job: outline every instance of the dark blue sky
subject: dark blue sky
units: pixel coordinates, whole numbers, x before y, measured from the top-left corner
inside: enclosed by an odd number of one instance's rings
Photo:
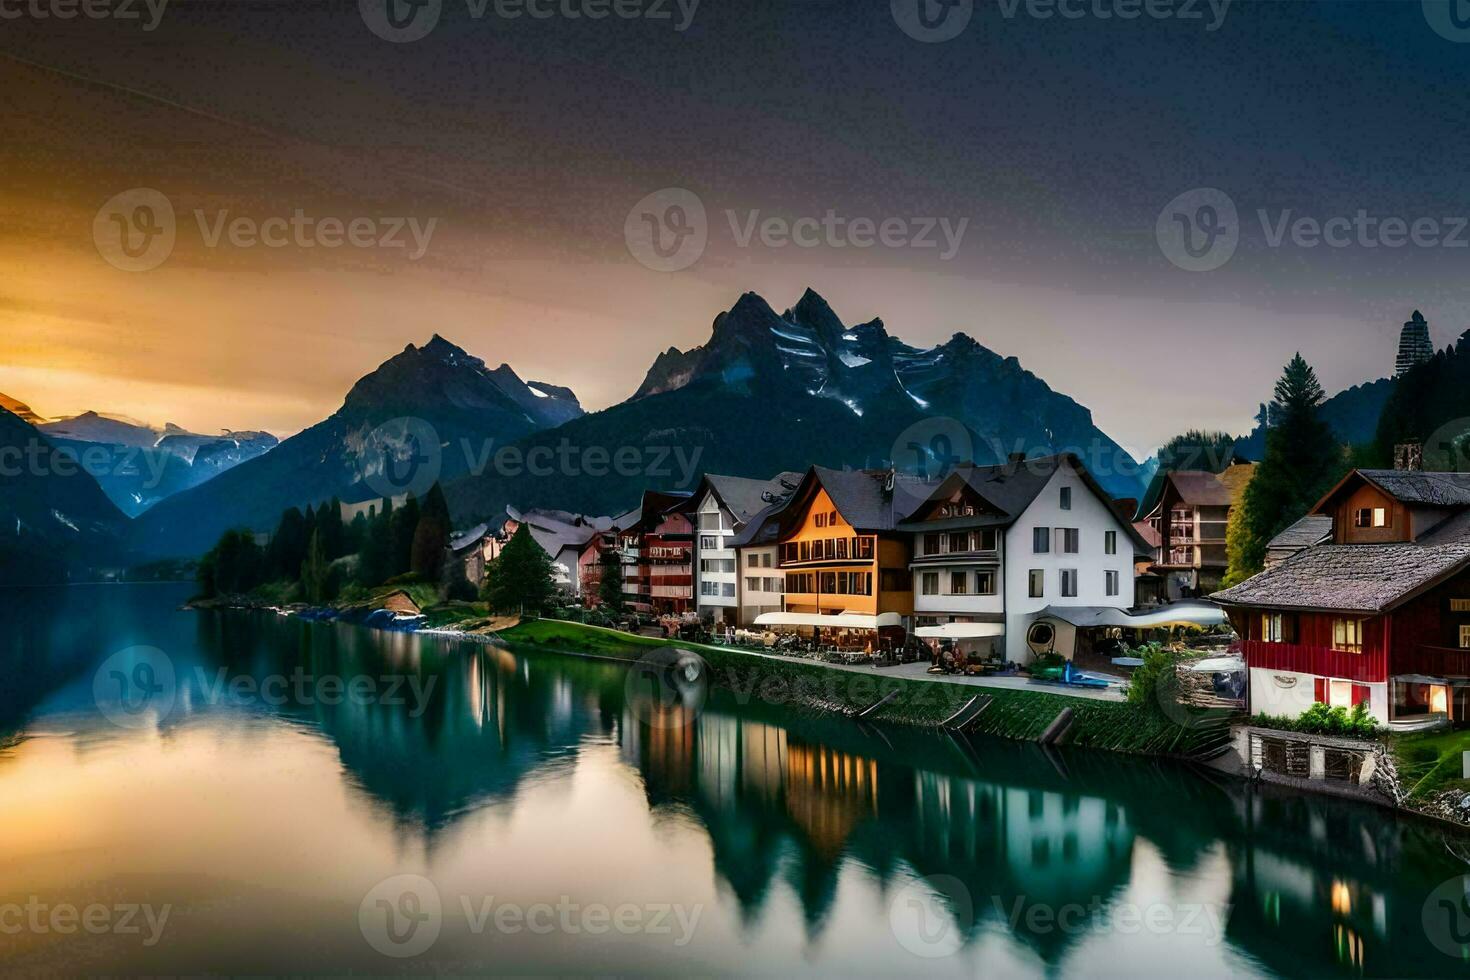
[[[1422,308],[1442,346],[1468,327],[1470,46],[1436,31],[1422,3],[1269,1],[1154,5],[1171,16],[1119,19],[1129,0],[1069,4],[1078,17],[1032,17],[1025,3],[978,0],[966,29],[940,44],[912,39],[889,3],[702,1],[685,31],[673,0],[670,20],[545,18],[470,17],[465,0],[445,0],[439,24],[419,41],[391,44],[370,31],[355,4],[174,2],[153,31],[116,21],[0,21],[6,89],[2,244],[13,270],[0,301],[7,328],[0,388],[51,415],[96,407],[207,425],[301,427],[333,409],[352,379],[403,345],[438,331],[490,361],[575,388],[594,407],[627,397],[658,350],[703,342],[712,316],[750,288],[781,309],[811,284],[851,322],[878,316],[910,343],[934,343],[962,329],[1084,402],[1119,441],[1143,451],[1186,424],[1244,429],[1290,352],[1300,348],[1334,390],[1388,372],[1400,323]],[[341,216],[407,214],[440,219],[433,247],[417,262],[378,253],[202,248],[190,212],[267,215],[299,209]],[[124,274],[102,262],[86,233],[102,202],[130,187],[158,188],[181,214],[180,246],[158,271]],[[635,202],[670,187],[690,190],[704,208],[707,245],[687,267],[664,273],[639,264],[624,234]],[[1155,227],[1167,203],[1196,188],[1218,189],[1237,210],[1235,252],[1205,272],[1171,263]],[[894,222],[894,243],[861,248],[845,233],[816,232],[813,248],[740,232],[772,217],[783,226],[828,215]],[[1310,227],[1273,245],[1272,229],[1300,218],[1339,225],[1359,214],[1419,223],[1421,243],[1392,247],[1352,230],[1335,246],[1313,242]],[[927,218],[964,230],[952,249],[915,246]],[[118,404],[88,404],[99,378],[115,380]],[[288,342],[301,353],[288,365],[269,355]]]

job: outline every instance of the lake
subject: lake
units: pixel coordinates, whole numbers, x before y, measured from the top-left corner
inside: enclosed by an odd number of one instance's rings
[[[189,586],[139,585],[1,591],[5,640],[0,710],[0,973],[612,973],[858,976],[1443,976],[1466,972],[1465,844],[1373,806],[1252,787],[1167,762],[885,727],[752,702],[718,691],[672,698],[642,696],[623,665],[460,641],[249,613],[179,611]]]

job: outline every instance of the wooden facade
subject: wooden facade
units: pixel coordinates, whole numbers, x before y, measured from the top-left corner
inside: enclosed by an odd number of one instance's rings
[[[892,533],[866,533],[852,527],[824,489],[818,488],[806,505],[792,531],[782,536],[779,545],[779,563],[786,582],[785,609],[789,612],[818,613],[844,612],[870,615],[891,612],[912,616],[913,600],[909,536]]]

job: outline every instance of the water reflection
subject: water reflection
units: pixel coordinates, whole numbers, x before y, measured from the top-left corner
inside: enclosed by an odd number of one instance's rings
[[[91,702],[91,668],[120,646],[148,641],[171,653],[178,676],[178,697],[154,734],[177,741],[208,725],[247,744],[265,730],[300,733],[332,749],[343,781],[375,818],[391,825],[399,852],[466,848],[446,840],[495,808],[530,805],[532,786],[571,786],[588,767],[616,766],[639,782],[650,827],[697,827],[709,854],[708,872],[685,856],[676,879],[650,868],[650,878],[696,893],[698,874],[713,874],[733,930],[696,944],[698,962],[742,972],[793,900],[812,971],[840,962],[844,949],[880,948],[887,964],[915,968],[1003,962],[1028,973],[1095,968],[1176,976],[1189,956],[1199,968],[1263,974],[1436,976],[1461,967],[1427,943],[1420,915],[1429,890],[1461,870],[1436,832],[1365,807],[1247,787],[1155,761],[952,738],[752,705],[717,691],[696,711],[671,698],[656,718],[626,702],[624,669],[617,665],[281,618],[168,612],[176,595],[99,590],[90,602],[38,591],[11,637],[0,709],[0,800],[11,760],[33,735],[63,732],[79,749],[115,744],[141,752],[140,736],[110,727]],[[903,953],[890,933],[886,905],[900,889],[923,877],[937,881],[964,946],[955,960],[931,964]],[[561,793],[587,835],[613,854],[650,830],[604,817],[605,796],[589,802]],[[531,879],[563,873],[557,847],[507,856]],[[1122,928],[1125,912],[1166,908],[1176,917],[1162,933]],[[324,697],[321,678],[371,679],[372,698]],[[305,676],[309,696],[264,697],[271,678]],[[1188,931],[1181,918],[1218,909],[1223,948],[1209,949],[1208,921]],[[296,748],[280,757],[310,769]],[[385,857],[379,875],[401,871]]]

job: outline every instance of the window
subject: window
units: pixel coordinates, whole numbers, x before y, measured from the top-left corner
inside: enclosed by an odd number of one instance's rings
[[[969,537],[968,533],[953,533],[949,535],[949,551],[952,553],[962,553],[969,550]]]
[[[1263,614],[1261,638],[1264,643],[1285,643],[1283,621],[1284,617],[1280,614]]]
[[[992,571],[978,571],[976,574],[976,584],[975,593],[978,595],[991,596],[995,595],[997,590],[996,579],[996,573]]]
[[[1115,597],[1119,595],[1119,573],[1114,570],[1109,570],[1105,572],[1105,585],[1106,595],[1110,597]]]
[[[1078,571],[1075,569],[1062,569],[1060,575],[1060,593],[1062,597],[1077,597],[1078,593]]]
[[[1044,596],[1044,570],[1035,569],[1030,571],[1029,576],[1029,597],[1034,598],[1040,598]]]
[[[1117,551],[1117,531],[1107,531],[1105,534],[1105,555],[1116,555]]]
[[[1063,510],[1072,510],[1072,487],[1060,487],[1060,508]]]
[[[732,582],[721,584],[721,595],[725,598],[734,598],[736,593],[735,584]]]
[[[768,568],[772,567],[773,559],[773,555],[768,552],[761,555],[761,567]]]
[[[826,527],[827,523],[827,513],[819,513],[814,516],[814,526],[818,528]]]
[[[1077,554],[1080,550],[1080,529],[1068,528],[1058,528],[1058,534],[1060,541],[1060,552],[1067,554]]]
[[[838,515],[835,510],[828,513],[827,521],[828,525],[834,527],[838,525]]]
[[[753,568],[758,567],[758,555],[752,552],[747,555],[747,568]]]
[[[1354,523],[1357,528],[1382,528],[1387,526],[1387,512],[1385,508],[1361,508],[1355,511]]]
[[[863,560],[869,560],[873,559],[874,540],[870,537],[857,538],[854,542],[853,557]]]
[[[974,550],[983,551],[997,551],[998,541],[997,531],[993,528],[979,531],[975,533],[978,540]]]
[[[1459,627],[1459,645],[1461,649],[1470,649],[1470,626],[1463,625]]]
[[[923,595],[937,595],[939,592],[939,574],[936,572],[926,572],[921,574],[921,591]]]
[[[955,595],[964,595],[968,593],[968,573],[961,571],[951,572],[950,594]]]
[[[754,577],[747,577],[745,580],[745,587],[747,591],[752,592],[763,591],[761,587],[761,579]]]
[[[1033,530],[1033,552],[1037,554],[1043,554],[1050,552],[1050,528],[1038,527]]]
[[[1356,653],[1362,653],[1363,620],[1335,619],[1333,625],[1333,649],[1342,651]]]
[[[935,533],[926,533],[923,537],[923,554],[930,555],[940,554],[942,550],[941,543],[942,535]]]

